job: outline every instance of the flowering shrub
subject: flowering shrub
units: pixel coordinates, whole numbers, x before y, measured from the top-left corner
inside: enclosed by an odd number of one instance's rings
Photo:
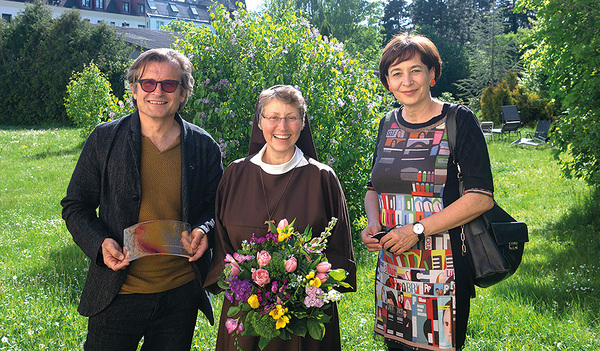
[[[107,78],[92,61],[90,64],[84,67],[83,71],[74,73],[67,86],[67,96],[65,99],[65,106],[68,116],[81,131],[81,136],[86,137],[90,133],[97,124],[107,119],[112,90],[109,82]]]
[[[123,101],[112,95],[112,89],[107,78],[92,61],[89,65],[85,66],[82,72],[75,72],[70,79],[67,89],[67,96],[65,99],[65,106],[68,116],[81,131],[81,137],[87,137],[98,123],[118,118],[133,112],[135,110],[132,103],[130,91],[126,90]]]
[[[341,299],[341,293],[333,288],[350,286],[343,281],[348,273],[342,269],[333,269],[323,252],[327,243],[327,238],[338,220],[333,217],[324,232],[318,237],[313,238],[311,229],[307,228],[303,234],[295,231],[293,227],[295,220],[290,223],[285,219],[280,221],[277,227],[271,222],[269,233],[264,237],[255,238],[254,233],[250,240],[242,242],[242,249],[225,257],[226,265],[218,283],[219,287],[225,290],[225,296],[232,304],[227,313],[228,318],[225,324],[229,334],[238,334],[260,337],[259,346],[263,349],[273,338],[289,339],[291,333],[305,338],[307,331],[313,339],[322,340],[325,330],[324,324],[331,318],[323,311],[330,307],[330,303]]]
[[[207,130],[220,144],[225,164],[247,155],[252,122],[254,117],[256,100],[262,90],[276,84],[291,84],[300,90],[307,101],[307,116],[310,121],[320,162],[330,164],[338,175],[347,198],[351,218],[361,217],[365,187],[371,167],[371,154],[373,150],[381,100],[377,77],[371,71],[367,71],[359,61],[348,58],[344,53],[342,44],[323,36],[304,18],[286,9],[280,10],[277,18],[267,14],[260,15],[250,14],[242,8],[230,14],[220,5],[211,13],[212,27],[195,28],[189,31],[174,44],[174,48],[187,55],[195,66],[194,75],[196,82],[195,92],[181,115],[187,120],[192,121]]]

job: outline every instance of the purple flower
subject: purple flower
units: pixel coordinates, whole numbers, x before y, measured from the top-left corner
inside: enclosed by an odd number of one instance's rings
[[[205,112],[200,112],[199,117],[200,118],[202,119],[206,117],[206,116]]]
[[[307,295],[305,298],[304,303],[306,307],[315,307],[319,308],[323,306],[324,304],[324,300],[318,297],[324,294],[324,292],[322,289],[314,287],[314,286],[309,285],[305,287],[305,291]]]
[[[237,39],[234,37],[232,37],[231,40],[231,44],[234,46],[238,46]]]
[[[228,79],[224,78],[220,80],[219,83],[221,86],[226,87],[226,88],[230,86],[230,81],[229,83]]]
[[[233,303],[234,300],[232,295],[230,294],[228,290],[225,290],[224,292],[224,296],[231,302],[229,303]]]
[[[332,166],[335,162],[335,158],[334,158],[331,156],[329,156],[328,163],[329,166]]]
[[[247,279],[240,280],[238,276],[232,275],[229,279],[229,289],[234,295],[234,299],[237,301],[247,301],[249,297],[250,297],[252,293],[252,289],[253,285],[251,281]]]

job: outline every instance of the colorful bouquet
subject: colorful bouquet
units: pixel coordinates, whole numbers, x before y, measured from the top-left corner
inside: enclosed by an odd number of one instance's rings
[[[344,281],[347,275],[345,269],[333,269],[323,252],[337,219],[333,217],[327,227],[319,237],[312,238],[312,229],[308,226],[302,235],[293,228],[295,220],[290,223],[284,218],[275,228],[274,222],[269,223],[270,231],[265,237],[256,238],[253,233],[250,240],[242,242],[242,249],[232,255],[228,254],[225,259],[226,264],[218,284],[224,291],[225,296],[232,304],[227,313],[226,326],[229,334],[236,333],[236,344],[238,334],[259,337],[259,346],[262,350],[271,340],[278,337],[287,340],[292,334],[305,337],[307,332],[313,339],[322,340],[325,332],[325,325],[332,317],[324,312],[332,303],[341,299],[342,295],[334,288],[339,287],[350,287]]]

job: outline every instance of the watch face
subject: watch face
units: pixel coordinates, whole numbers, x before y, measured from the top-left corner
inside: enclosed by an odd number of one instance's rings
[[[413,226],[413,232],[416,234],[420,234],[424,233],[424,226],[420,223],[415,223]]]

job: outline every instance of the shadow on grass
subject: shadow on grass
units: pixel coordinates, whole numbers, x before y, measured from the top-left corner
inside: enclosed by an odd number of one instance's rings
[[[46,150],[42,152],[32,155],[29,157],[35,160],[43,160],[52,157],[68,156],[73,155],[78,155],[81,151],[85,142],[86,141],[81,141],[81,142],[68,149],[52,150]]]
[[[30,281],[31,288],[43,291],[61,301],[77,307],[87,274],[88,261],[85,256],[78,246],[73,243],[64,247],[57,251],[53,251],[49,255],[47,264],[36,268],[34,272],[29,272],[25,274],[22,281],[27,281],[26,277],[34,277]]]
[[[600,267],[598,256],[600,249],[600,190],[595,190],[577,201],[567,214],[553,222],[547,224],[544,228],[530,232],[530,239],[537,238],[535,245],[526,246],[526,258],[519,268],[518,275],[518,282],[514,284],[499,284],[495,291],[502,294],[510,295],[512,289],[518,289],[518,294],[535,306],[559,314],[565,313],[573,306],[577,306],[588,315],[588,320],[596,324],[600,322],[597,317],[600,313],[600,302],[598,298],[600,291]]]

